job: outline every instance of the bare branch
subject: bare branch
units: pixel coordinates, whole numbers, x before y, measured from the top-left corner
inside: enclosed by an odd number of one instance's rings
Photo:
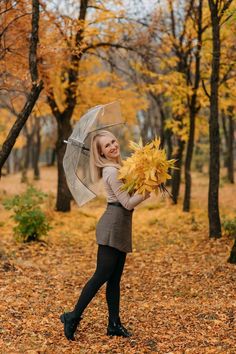
[[[202,80],[202,86],[204,91],[206,95],[209,99],[209,101],[211,97],[206,88],[205,83],[203,78]]]
[[[143,54],[137,51],[137,48],[132,47],[123,45],[118,43],[100,42],[99,43],[88,45],[84,50],[83,48],[83,53],[84,53],[91,49],[95,49],[101,47],[111,47],[119,49],[124,49],[128,50],[133,51],[142,56]]]
[[[235,65],[234,61],[233,63],[231,63],[228,67],[226,72],[222,78],[219,83],[219,86],[226,82],[228,80],[230,72],[231,72]]]
[[[176,28],[175,19],[173,5],[172,0],[169,0],[169,4],[171,17],[171,28],[173,37],[176,38]]]
[[[1,172],[2,168],[10,153],[14,145],[19,134],[26,122],[36,102],[43,87],[43,83],[41,81],[38,85],[34,85],[30,93],[29,98],[26,102],[21,112],[18,116],[7,137],[2,146],[2,148],[0,152],[0,178],[1,176]]]
[[[88,53],[88,55],[92,55],[97,57],[106,62],[113,68],[114,68],[118,71],[124,74],[131,79],[133,79],[130,73],[127,71],[119,67],[110,59],[101,55],[101,54],[97,52],[95,53],[92,52]]]
[[[4,34],[9,28],[13,23],[21,18],[32,14],[30,13],[25,13],[16,17],[6,25],[0,34],[0,39]]]
[[[15,5],[16,7],[17,1],[14,5],[13,3],[12,6],[11,6],[7,8],[7,7],[2,11],[0,12],[0,16],[1,16],[5,13],[9,12],[10,11],[14,8]]]
[[[219,15],[219,19],[221,19],[225,12],[230,6],[233,0],[228,0],[224,2],[224,5]]]

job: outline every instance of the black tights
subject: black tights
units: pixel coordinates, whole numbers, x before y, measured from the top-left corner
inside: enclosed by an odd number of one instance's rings
[[[78,319],[82,314],[85,309],[102,285],[107,281],[106,292],[106,298],[108,307],[109,315],[109,320],[113,321],[117,320],[119,316],[120,294],[120,281],[124,266],[126,257],[126,253],[119,250],[110,246],[98,245],[97,260],[97,265],[95,273],[93,275],[83,288],[81,294],[75,307],[71,314],[74,319]]]

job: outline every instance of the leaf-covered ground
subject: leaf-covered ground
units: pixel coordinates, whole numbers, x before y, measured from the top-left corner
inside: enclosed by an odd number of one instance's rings
[[[107,315],[104,286],[86,309],[76,336],[76,342],[69,342],[65,339],[59,317],[62,312],[72,309],[83,286],[95,270],[97,246],[95,240],[95,225],[105,208],[105,199],[100,197],[80,209],[74,204],[70,213],[56,213],[53,209],[56,186],[56,173],[54,169],[44,168],[42,181],[34,182],[36,186],[51,192],[46,208],[53,227],[45,243],[21,244],[14,241],[12,234],[13,222],[0,203],[0,319],[0,353],[26,353],[30,354],[43,353],[177,353],[236,353],[236,267],[226,262],[234,241],[225,235],[219,240],[209,240],[207,218],[207,178],[194,174],[192,213],[182,213],[181,204],[174,206],[167,200],[163,200],[152,197],[137,208],[134,214],[133,229],[133,253],[128,255],[121,286],[121,318],[126,327],[134,334],[130,339],[106,337]],[[220,187],[220,197],[221,213],[229,217],[235,214],[234,194],[235,187],[225,184]],[[1,179],[0,198],[20,191],[26,188],[19,182],[21,178],[17,175]]]

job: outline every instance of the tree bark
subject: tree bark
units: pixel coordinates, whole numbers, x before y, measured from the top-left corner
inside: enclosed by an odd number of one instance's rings
[[[165,140],[167,147],[167,160],[172,159],[172,154],[173,150],[171,136],[172,138],[172,131],[170,129],[166,129],[165,132]],[[169,181],[168,179],[167,181]]]
[[[220,20],[218,14],[218,9],[217,4],[212,0],[208,0],[211,14],[211,18],[213,41],[212,64],[211,68],[210,91],[210,112],[209,127],[210,149],[209,181],[208,202],[209,233],[210,237],[218,238],[221,237],[221,224],[219,210],[219,183],[220,161],[219,153],[220,143],[219,133],[218,112],[218,96],[219,82],[220,60],[220,52],[221,48],[220,37]]]
[[[228,148],[227,170],[228,174],[228,179],[230,183],[234,184],[234,129],[235,123],[233,117],[233,108],[231,107],[229,111],[229,117],[228,115],[229,121],[229,138],[227,146]]]
[[[36,124],[37,128],[35,134],[35,139],[33,149],[33,160],[34,178],[35,180],[39,180],[40,178],[39,160],[41,147],[41,143],[40,126],[40,122],[39,118],[36,118]]]
[[[185,189],[183,207],[183,211],[189,212],[190,208],[191,190],[191,165],[193,153],[194,145],[195,125],[195,107],[193,106],[191,107],[190,116],[190,120],[189,135],[188,139],[186,155],[185,164]]]
[[[176,169],[174,169],[172,177],[172,191],[173,203],[176,204],[177,204],[179,194],[181,178],[181,170],[183,157],[183,153],[185,144],[185,142],[179,139],[178,140],[178,148],[177,152],[173,158],[177,160],[176,164],[174,165],[178,168]]]
[[[70,210],[71,194],[68,188],[64,171],[63,164],[63,158],[65,153],[66,147],[64,140],[68,139],[72,132],[72,128],[70,122],[70,118],[66,118],[58,120],[58,139],[56,145],[57,164],[58,176],[57,193],[56,210],[59,211],[66,212]]]
[[[160,134],[159,134],[161,142],[160,147],[163,148],[164,148],[165,142],[165,129],[166,115],[164,109],[162,100],[160,95],[153,95],[154,98],[158,107],[160,115]]]
[[[227,169],[228,163],[228,145],[229,139],[228,134],[226,120],[226,116],[225,111],[223,108],[221,111],[222,125],[224,137],[225,144],[224,148],[222,145],[222,152],[224,163],[224,167],[226,167]]]
[[[198,30],[197,47],[195,55],[195,65],[194,82],[193,93],[190,99],[189,111],[190,117],[190,121],[189,134],[187,146],[185,165],[185,190],[183,207],[183,211],[187,212],[190,210],[191,190],[191,165],[194,147],[195,126],[195,122],[196,114],[198,110],[197,105],[197,92],[199,87],[200,79],[200,60],[201,56],[200,56],[202,44],[202,0],[199,0],[198,13]]]
[[[51,152],[50,160],[49,165],[50,166],[54,166],[55,165],[56,157],[56,148],[53,148]]]
[[[34,131],[33,131],[29,133],[26,124],[25,127],[26,143],[24,147],[24,157],[22,169],[22,174],[21,181],[22,183],[26,183],[28,180],[27,176],[27,172],[30,166],[31,154],[33,146],[32,142],[33,138]]]
[[[164,141],[166,142],[167,148],[167,160],[172,159],[172,150],[173,152],[172,143],[172,138],[171,140],[172,135],[172,131],[170,129],[166,129],[164,133],[165,137]],[[170,179],[169,178],[166,182],[166,186],[171,186],[172,184],[172,180]],[[173,173],[173,172],[170,168],[168,171],[168,172],[171,176]]]
[[[225,144],[225,146],[223,150],[224,160],[224,165],[227,169],[227,178],[230,183],[234,184],[234,130],[235,122],[234,124],[233,113],[233,108],[234,107],[230,106],[227,111],[227,115],[223,109],[221,114],[222,118],[222,124],[224,136]]]

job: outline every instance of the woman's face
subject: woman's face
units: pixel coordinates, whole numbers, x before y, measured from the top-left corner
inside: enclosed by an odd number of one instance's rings
[[[99,141],[101,149],[101,155],[105,155],[103,156],[108,159],[113,161],[118,162],[118,158],[120,155],[120,150],[118,142],[116,138],[106,135],[108,136],[103,136],[99,137]]]

